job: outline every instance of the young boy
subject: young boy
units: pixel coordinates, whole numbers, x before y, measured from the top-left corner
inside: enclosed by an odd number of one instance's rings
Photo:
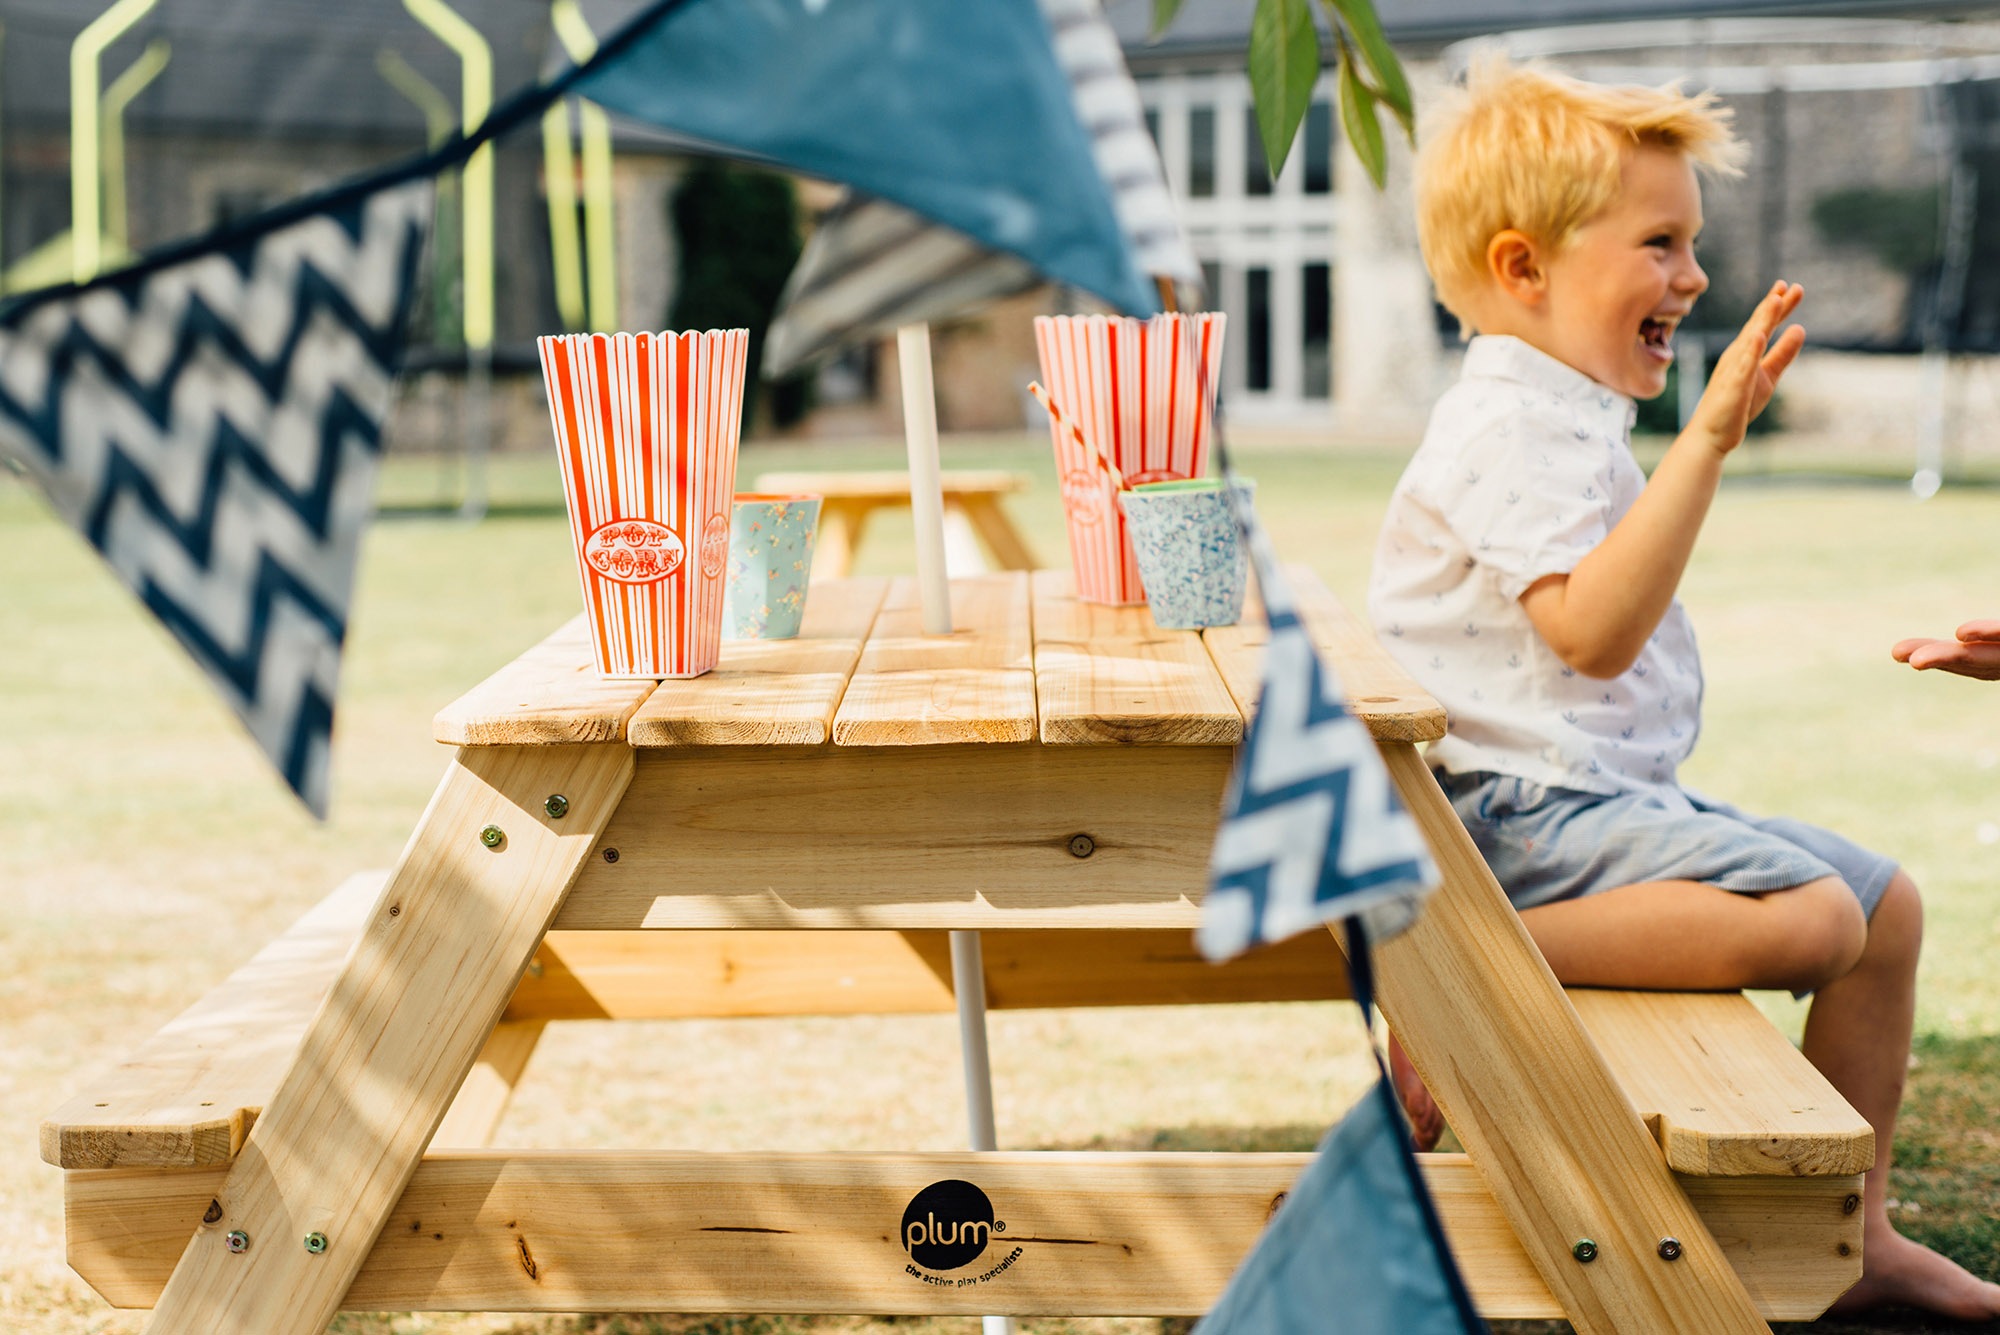
[[[1376,554],[1369,605],[1381,641],[1449,710],[1450,731],[1428,754],[1440,781],[1558,978],[1567,984],[1670,989],[1781,988],[1814,993],[1803,1051],[1876,1130],[1877,1160],[1866,1178],[1864,1273],[1839,1310],[1903,1303],[1967,1320],[2000,1317],[2000,1289],[1895,1232],[1886,1211],[1887,1170],[1910,1044],[1922,911],[1915,884],[1888,859],[1799,821],[1758,819],[1680,788],[1675,775],[1699,733],[1702,674],[1690,623],[1674,595],[1727,457],[1805,341],[1796,326],[1771,339],[1802,298],[1797,285],[1775,284],[1719,361],[1692,420],[1647,480],[1629,452],[1634,400],[1663,392],[1676,328],[1708,284],[1693,251],[1703,222],[1696,166],[1733,174],[1743,152],[1706,96],[1590,85],[1492,58],[1474,68],[1468,87],[1433,128],[1416,164],[1420,245],[1441,300],[1476,336],[1391,501]],[[1434,1140],[1441,1123],[1406,1062],[1398,1076],[1420,1136]]]

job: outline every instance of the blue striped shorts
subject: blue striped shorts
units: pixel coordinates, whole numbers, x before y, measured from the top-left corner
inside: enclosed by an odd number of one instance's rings
[[[1517,777],[1483,772],[1435,773],[1438,781],[1514,906],[1521,910],[1650,881],[1689,880],[1747,894],[1782,889],[1837,875],[1852,889],[1870,918],[1897,869],[1897,863],[1824,829],[1797,820],[1755,818],[1730,805],[1683,790],[1693,810],[1684,810],[1648,792],[1605,795],[1539,785]]]

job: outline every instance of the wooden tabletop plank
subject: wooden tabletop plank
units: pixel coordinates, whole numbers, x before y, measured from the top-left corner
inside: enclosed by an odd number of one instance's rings
[[[1369,629],[1332,594],[1310,568],[1290,564],[1284,567],[1313,640],[1339,678],[1349,711],[1363,720],[1378,741],[1418,743],[1442,738],[1446,730],[1446,712],[1378,643]],[[1206,629],[1201,635],[1219,672],[1246,718],[1253,715],[1261,687],[1262,657],[1269,633],[1254,583],[1239,625]]]
[[[1075,598],[1070,571],[1039,571],[1034,577],[1035,675],[1044,744],[1112,744],[1229,745],[1242,739],[1244,718],[1196,632],[1157,629],[1147,606],[1113,607],[1085,603]]]
[[[1033,740],[1036,722],[1029,591],[1026,574],[1006,573],[952,581],[951,597],[954,632],[949,636],[925,636],[922,628],[919,590],[914,578],[898,578],[891,586],[834,720],[833,740],[841,746],[900,746]]]
[[[435,715],[433,737],[441,743],[466,746],[586,743],[623,740],[630,719],[658,684],[648,679],[607,679],[596,674],[585,618],[581,614]]]
[[[800,634],[792,639],[724,641],[718,668],[700,678],[663,682],[630,720],[629,741],[635,747],[726,745],[819,745],[830,739],[835,715],[889,586],[885,578],[827,581],[811,586]]]

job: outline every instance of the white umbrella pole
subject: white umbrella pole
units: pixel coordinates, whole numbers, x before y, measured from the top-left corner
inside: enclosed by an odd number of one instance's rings
[[[942,495],[928,324],[919,322],[900,327],[897,332],[898,351],[916,547],[916,558],[924,632],[930,635],[947,635],[953,632],[944,552]]]
[[[944,549],[942,496],[928,324],[915,323],[898,328],[897,337],[923,625],[927,635],[950,635],[952,624]],[[986,1001],[981,937],[977,931],[954,931],[949,934],[967,1104],[969,1148],[989,1152],[997,1147],[986,1025]],[[982,1320],[982,1335],[1014,1335],[1013,1318],[988,1314]]]
[[[998,1148],[986,1029],[986,1000],[981,933],[974,931],[951,931],[949,937],[954,989],[957,1002],[967,1107],[969,1147],[976,1151],[991,1151]],[[1015,1327],[1011,1316],[989,1315],[982,1317],[982,1335],[1014,1335]]]

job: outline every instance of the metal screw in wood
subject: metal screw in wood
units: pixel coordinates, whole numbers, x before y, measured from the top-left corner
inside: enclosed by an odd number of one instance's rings
[[[497,849],[505,840],[504,832],[496,825],[489,824],[482,829],[479,837],[482,844],[489,849]]]
[[[314,1231],[307,1234],[303,1241],[304,1249],[314,1255],[322,1254],[327,1250],[328,1240],[324,1232]]]
[[[1657,1253],[1662,1259],[1670,1262],[1679,1259],[1683,1250],[1682,1245],[1678,1239],[1669,1236],[1661,1238],[1657,1247]]]
[[[234,1254],[241,1254],[249,1250],[250,1240],[247,1234],[240,1230],[232,1230],[225,1235],[225,1244],[228,1251]]]
[[[566,796],[562,794],[552,794],[545,800],[545,812],[552,819],[561,819],[569,812],[569,802]]]
[[[1093,838],[1087,834],[1079,833],[1072,836],[1068,842],[1068,851],[1075,857],[1081,859],[1091,856],[1095,848],[1095,843]]]
[[[1595,1260],[1598,1254],[1598,1246],[1592,1239],[1584,1238],[1577,1241],[1572,1248],[1572,1254],[1578,1262],[1587,1264]]]

